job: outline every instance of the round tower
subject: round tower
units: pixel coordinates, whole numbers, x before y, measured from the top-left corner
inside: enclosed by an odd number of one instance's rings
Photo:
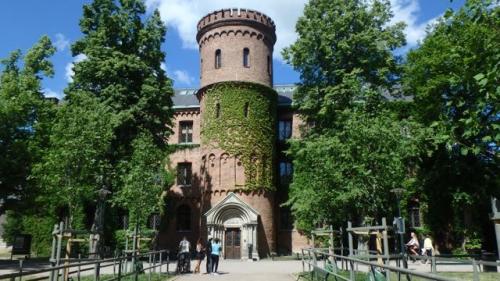
[[[268,255],[275,250],[274,194],[275,188],[275,160],[277,93],[273,90],[272,59],[273,48],[276,38],[274,22],[267,16],[259,12],[245,9],[225,9],[210,13],[201,19],[198,24],[197,40],[199,44],[201,63],[201,87],[197,94],[200,101],[201,123],[202,174],[204,193],[203,211],[205,215],[208,235],[221,239],[225,258],[246,258],[250,254],[255,258]],[[252,253],[248,252],[250,246]]]
[[[244,81],[257,83],[272,87],[273,82],[272,67],[272,60],[273,48],[276,41],[275,25],[271,18],[259,12],[245,9],[226,9],[210,13],[201,19],[197,26],[197,39],[199,46],[201,61],[201,87],[224,81]]]

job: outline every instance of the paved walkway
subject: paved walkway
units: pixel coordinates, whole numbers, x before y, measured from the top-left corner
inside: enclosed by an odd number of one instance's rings
[[[243,281],[293,281],[291,274],[299,272],[302,270],[302,263],[299,261],[279,261],[263,260],[256,262],[252,262],[233,260],[221,260],[219,264],[219,270],[220,275],[209,275],[205,273],[206,271],[205,262],[202,263],[202,274],[188,274],[180,276],[176,281],[205,280],[220,280]]]

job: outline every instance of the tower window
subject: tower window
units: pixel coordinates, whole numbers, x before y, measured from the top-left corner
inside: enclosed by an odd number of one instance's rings
[[[282,162],[281,160],[279,166],[280,182],[281,184],[288,185],[290,182],[292,178],[293,171],[293,167],[291,162],[284,160]]]
[[[244,117],[248,117],[249,104],[247,101],[244,106]]]
[[[278,127],[278,138],[280,141],[284,141],[290,138],[292,134],[292,120],[279,120]]]
[[[218,48],[215,52],[215,68],[217,69],[221,68],[221,50],[219,49]]]
[[[216,113],[215,111],[216,118],[219,118],[220,116],[220,105],[218,102],[216,105]]]
[[[191,121],[181,121],[179,124],[179,143],[192,143],[193,129],[193,122]]]
[[[243,51],[243,66],[246,67],[250,67],[249,60],[249,56],[250,52],[248,48],[244,48]]]
[[[182,205],[178,207],[177,212],[177,230],[180,231],[187,231],[191,230],[191,209],[186,205]]]
[[[192,179],[192,164],[190,163],[178,163],[177,170],[177,184],[180,185],[191,185]]]
[[[272,75],[272,67],[271,63],[272,63],[270,56],[267,56],[267,71],[269,75]]]

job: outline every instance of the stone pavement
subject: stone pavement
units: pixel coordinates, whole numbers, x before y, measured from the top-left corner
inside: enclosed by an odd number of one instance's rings
[[[202,274],[184,274],[174,280],[178,281],[205,280],[220,280],[243,281],[293,281],[292,274],[302,271],[302,263],[299,261],[282,261],[262,260],[257,262],[253,262],[234,260],[221,260],[219,264],[219,270],[220,275],[211,275],[205,274],[206,271],[205,262],[202,263]]]

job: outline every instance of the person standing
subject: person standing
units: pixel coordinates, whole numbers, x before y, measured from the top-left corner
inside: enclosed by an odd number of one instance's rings
[[[180,243],[179,244],[179,251],[178,268],[178,272],[183,273],[190,272],[190,259],[189,255],[190,251],[190,243],[185,236],[184,236]]]
[[[218,271],[219,258],[221,251],[220,239],[216,238],[214,240],[214,243],[212,243],[212,251],[211,255],[212,265],[212,273],[218,275],[217,269]]]
[[[201,274],[200,267],[202,261],[204,257],[203,254],[204,254],[202,240],[203,239],[199,238],[196,244],[195,253],[195,259],[196,259],[194,271],[195,275],[197,273]]]
[[[433,253],[434,253],[434,249],[432,240],[429,235],[426,235],[426,237],[424,240],[422,252],[422,254],[426,257],[425,262],[426,264],[428,259],[428,258],[432,257]]]
[[[212,262],[211,258],[212,250],[212,239],[210,236],[207,242],[206,253],[206,273],[209,274],[212,272]]]

